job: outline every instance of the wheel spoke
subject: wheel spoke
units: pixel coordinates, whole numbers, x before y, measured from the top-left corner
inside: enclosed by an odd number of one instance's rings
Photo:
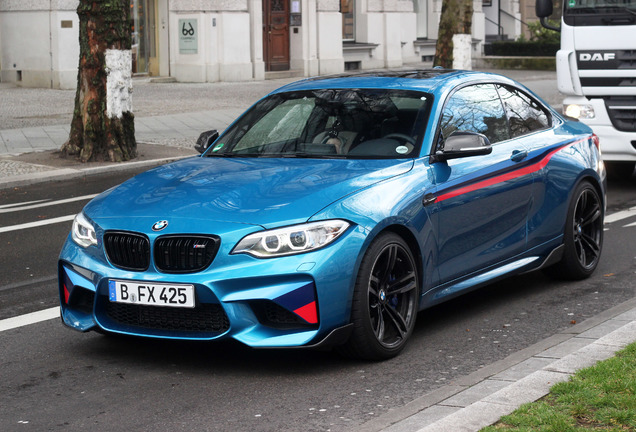
[[[375,325],[373,330],[376,337],[381,342],[384,338],[385,327],[383,310],[382,305],[378,304],[374,307],[376,314],[376,320]]]
[[[400,279],[393,281],[387,290],[387,295],[394,295],[407,293],[416,288],[416,284],[415,275],[413,272],[410,272]]]
[[[585,249],[596,259],[600,254],[600,247],[596,240],[589,235],[583,234],[581,237],[581,247]]]
[[[387,311],[387,315],[391,318],[392,324],[393,322],[395,329],[399,332],[400,338],[404,338],[408,331],[408,325],[400,313],[392,307],[389,306],[384,309]]]
[[[387,283],[396,262],[398,249],[396,245],[390,245],[386,254],[386,261],[384,266],[381,271],[381,274],[377,276],[380,281],[381,285],[385,285]]]
[[[598,203],[594,203],[596,204],[581,216],[581,225],[584,226],[590,225],[599,219],[601,215],[600,205]]]
[[[579,262],[580,263],[585,267],[587,262],[585,250],[582,240],[579,237],[575,242],[575,247]]]
[[[370,276],[369,285],[369,294],[379,300],[379,290],[380,282],[378,278],[373,275]]]

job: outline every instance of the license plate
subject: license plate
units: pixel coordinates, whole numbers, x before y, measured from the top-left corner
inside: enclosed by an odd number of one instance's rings
[[[111,302],[156,306],[178,307],[191,308],[195,307],[194,285],[178,284],[171,284],[136,281],[109,280],[109,298]]]

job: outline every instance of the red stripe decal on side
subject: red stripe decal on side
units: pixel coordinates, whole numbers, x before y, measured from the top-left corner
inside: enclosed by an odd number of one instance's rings
[[[579,140],[560,147],[550,152],[539,161],[535,163],[510,172],[505,174],[500,175],[465,186],[440,195],[437,198],[436,202],[440,202],[452,198],[481,189],[496,184],[521,177],[541,170],[546,166],[554,154],[562,150],[585,140]]]

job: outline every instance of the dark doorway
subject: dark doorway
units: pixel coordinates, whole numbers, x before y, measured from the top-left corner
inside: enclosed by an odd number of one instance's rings
[[[263,0],[263,44],[265,67],[266,71],[278,71],[289,70],[289,0]]]

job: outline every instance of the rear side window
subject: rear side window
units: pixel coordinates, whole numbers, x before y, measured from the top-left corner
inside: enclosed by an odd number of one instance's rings
[[[513,138],[538,130],[544,129],[550,126],[550,122],[548,114],[544,107],[524,93],[512,87],[498,85],[497,87],[504,105],[509,122],[511,137]]]
[[[492,143],[506,140],[510,138],[509,134],[507,117],[494,84],[480,84],[464,87],[451,95],[444,108],[442,119],[441,129],[444,139],[448,137],[455,131],[470,131],[484,134]]]

